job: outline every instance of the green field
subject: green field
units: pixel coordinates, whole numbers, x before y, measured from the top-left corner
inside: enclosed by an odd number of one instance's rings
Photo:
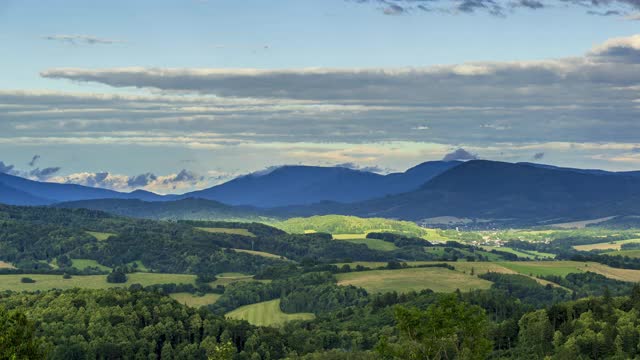
[[[235,248],[231,250],[233,250],[237,252],[241,252],[257,256],[261,256],[263,257],[270,258],[283,259],[283,257],[279,255],[266,252],[249,250],[241,249],[235,249]]]
[[[380,218],[362,218],[353,216],[332,215],[316,216],[305,218],[293,218],[280,222],[269,224],[290,233],[302,234],[304,233],[319,232],[330,233],[337,239],[345,239],[364,238],[368,232],[389,232],[428,239],[428,240],[445,241],[449,239],[443,236],[440,230],[430,229],[423,228],[412,222],[395,220]]]
[[[226,314],[227,319],[228,318],[240,320],[245,320],[254,325],[259,326],[280,326],[289,321],[298,320],[311,320],[315,318],[314,314],[308,313],[287,314],[282,312],[280,308],[280,299],[269,301],[243,306]]]
[[[348,239],[341,239],[336,241],[345,241],[356,244],[361,244],[365,245],[369,248],[374,250],[387,251],[392,251],[398,249],[393,243],[377,239],[358,239],[350,238]]]
[[[109,271],[113,270],[109,267],[99,264],[97,261],[88,259],[71,259],[73,267],[80,270],[83,270],[87,268],[92,267],[97,268],[103,271]]]
[[[174,274],[142,273],[128,274],[128,279],[127,283],[121,284],[115,284],[107,283],[105,275],[74,276],[70,279],[63,279],[62,275],[21,274],[17,275],[0,275],[0,290],[25,291],[47,290],[55,288],[60,289],[80,288],[101,289],[116,287],[129,286],[133,284],[140,284],[144,286],[173,283],[180,284],[195,284],[196,275]],[[37,281],[34,283],[22,283],[21,280],[24,276]]]
[[[458,289],[464,291],[468,291],[474,289],[486,289],[491,286],[491,282],[466,274],[456,271],[449,270],[444,268],[433,267],[431,268],[416,268],[393,270],[378,270],[359,272],[346,273],[337,275],[338,285],[352,285],[365,288],[368,292],[379,293],[394,291],[400,292],[419,291],[425,289],[430,289],[437,292],[452,292]]]
[[[180,303],[190,307],[193,307],[197,308],[203,306],[209,305],[215,303],[219,299],[221,295],[217,294],[204,294],[203,296],[199,296],[194,294],[186,293],[174,293],[169,296],[174,299]]]
[[[238,228],[220,228],[202,227],[198,227],[197,229],[208,232],[213,233],[221,233],[239,235],[251,237],[255,237],[255,234],[252,233],[246,229]]]
[[[94,237],[99,241],[103,241],[107,240],[110,236],[116,236],[116,234],[111,233],[99,232],[91,231],[87,231],[85,232]]]
[[[511,253],[521,258],[526,259],[532,259],[539,258],[543,259],[547,258],[551,259],[556,257],[554,254],[538,252],[536,251],[526,251],[526,252],[506,247],[482,246],[482,248],[488,251],[494,250],[499,251]]]

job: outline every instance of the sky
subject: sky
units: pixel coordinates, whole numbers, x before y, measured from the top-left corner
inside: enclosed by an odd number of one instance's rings
[[[179,193],[211,186],[244,174],[283,164],[341,166],[384,173],[402,171],[425,161],[478,158],[512,162],[531,161],[563,166],[617,170],[640,170],[640,0],[293,0],[71,1],[0,0],[0,171],[37,180],[80,184],[129,191],[140,188],[163,193]]]

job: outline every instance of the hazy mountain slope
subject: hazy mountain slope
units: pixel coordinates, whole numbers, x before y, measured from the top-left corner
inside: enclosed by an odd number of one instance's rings
[[[37,204],[49,204],[53,202],[72,201],[92,199],[116,198],[123,199],[137,199],[158,201],[166,199],[162,196],[146,191],[138,190],[131,193],[123,193],[111,190],[84,186],[73,184],[64,184],[43,182],[35,181],[3,173],[0,173],[0,183],[17,190],[31,195],[36,198],[43,198],[49,201]],[[4,199],[0,196],[0,203]]]
[[[620,171],[616,172],[597,169],[582,169],[576,168],[562,167],[544,164],[535,163],[527,162],[521,162],[520,164],[554,170],[570,171],[588,174],[601,175],[610,175],[629,176],[640,177],[640,171]]]
[[[488,161],[470,161],[447,171],[433,179],[415,191],[352,204],[323,203],[305,207],[280,208],[273,211],[282,215],[293,216],[303,216],[334,213],[359,216],[396,218],[413,221],[440,216],[452,216],[491,219],[527,219],[533,221],[556,219],[582,219],[624,214],[640,214],[640,179],[633,177],[590,174],[571,171],[562,171],[521,164],[516,164]]]
[[[18,190],[4,184],[0,183],[0,203],[10,205],[44,205],[52,203],[51,200],[38,197],[32,195],[23,191]]]
[[[262,207],[273,207],[300,204],[310,204],[322,201],[337,201],[347,203],[360,201],[413,190],[437,175],[459,164],[459,162],[445,162],[436,161],[421,164],[403,173],[384,175],[338,167],[284,166],[266,174],[254,174],[241,177],[211,188],[185,194],[184,197],[196,197],[214,200],[233,205],[250,205]]]
[[[57,207],[66,208],[83,208],[102,211],[118,215],[130,217],[141,218],[169,220],[211,220],[244,221],[264,221],[273,219],[262,215],[255,209],[244,207],[236,207],[223,204],[215,201],[191,198],[175,201],[149,202],[133,199],[110,199],[88,200],[62,203],[54,205]]]

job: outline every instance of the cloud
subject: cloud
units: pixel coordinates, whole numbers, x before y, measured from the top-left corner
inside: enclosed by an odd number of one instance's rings
[[[587,14],[603,16],[624,15],[640,9],[640,1],[636,0],[562,0],[556,1],[526,0],[404,0],[355,0],[356,3],[365,4],[379,4],[384,14],[391,15],[405,14],[419,10],[426,12],[433,12],[449,14],[468,14],[482,12],[501,17],[519,9],[530,10],[537,10],[565,6],[577,7],[585,10]]]
[[[60,171],[61,167],[48,167],[42,169],[38,168],[31,170],[28,174],[28,178],[35,179],[41,181],[47,180],[53,176]]]
[[[28,165],[31,167],[33,167],[38,160],[39,160],[41,156],[36,154],[36,156],[35,154],[29,162]]]
[[[474,160],[478,159],[478,155],[471,153],[466,150],[462,148],[459,148],[445,155],[442,160],[445,161],[459,161]]]
[[[191,171],[183,169],[179,173],[164,175],[158,175],[151,173],[145,173],[131,176],[127,175],[115,174],[107,172],[83,172],[53,177],[48,180],[60,183],[77,184],[87,186],[105,188],[120,191],[130,191],[138,189],[143,189],[160,193],[168,193],[183,190],[190,190],[197,187],[203,187],[208,185],[204,176],[200,176]]]
[[[14,165],[5,164],[3,161],[0,161],[0,173],[3,173],[12,175],[14,172]]]
[[[56,174],[62,168],[58,167],[37,168],[29,171],[23,171],[16,169],[14,165],[6,164],[2,161],[0,161],[0,173],[5,173],[10,175],[17,176],[33,180],[42,181],[47,180]]]
[[[377,165],[365,165],[363,166],[353,162],[346,162],[348,163],[343,163],[335,165],[337,167],[347,168],[348,169],[361,171],[365,172],[380,173],[387,173],[391,172],[390,169],[385,168]]]
[[[533,159],[536,160],[542,160],[544,158],[545,154],[544,152],[538,152],[533,155]]]
[[[532,61],[480,62],[409,68],[280,69],[276,70],[232,69],[116,68],[110,69],[50,69],[43,72],[43,76],[82,82],[90,81],[120,87],[134,87],[146,90],[130,94],[0,90],[0,152],[29,147],[29,154],[37,153],[40,146],[63,145],[75,149],[142,149],[188,149],[198,154],[199,166],[211,157],[226,156],[223,172],[244,173],[275,163],[304,163],[326,165],[350,162],[400,168],[394,161],[409,165],[409,160],[439,159],[454,146],[488,157],[493,154],[530,159],[533,153],[553,151],[555,160],[560,156],[578,157],[567,150],[561,153],[546,146],[561,144],[620,144],[637,148],[640,129],[640,62],[637,57],[638,35],[606,41],[573,57]],[[255,154],[259,161],[240,164],[241,153]],[[421,153],[422,149],[438,145],[440,150]],[[589,158],[594,152],[585,148],[579,153]],[[184,167],[179,161],[186,155],[176,155],[175,166]],[[535,148],[522,148],[532,144],[546,144]],[[607,147],[603,153],[620,151]]]
[[[71,35],[57,34],[55,35],[49,35],[41,37],[46,40],[60,42],[69,44],[74,45],[105,45],[120,43],[123,41],[97,37],[88,35]]]

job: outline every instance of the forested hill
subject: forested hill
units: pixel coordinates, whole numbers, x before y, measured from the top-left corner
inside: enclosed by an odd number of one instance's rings
[[[150,202],[133,199],[110,199],[88,200],[58,203],[54,206],[61,208],[84,208],[98,210],[128,217],[162,220],[208,220],[231,221],[271,221],[274,217],[263,214],[266,213],[260,209],[243,206],[231,206],[215,201],[196,198],[189,198],[184,200],[156,202]]]
[[[0,205],[0,260],[15,265],[18,269],[26,271],[52,271],[69,263],[69,259],[87,259],[111,268],[139,262],[151,271],[171,273],[213,275],[225,272],[239,272],[255,274],[270,266],[287,264],[281,257],[297,261],[340,262],[346,259],[369,261],[390,261],[398,258],[405,259],[430,260],[435,258],[422,250],[422,246],[400,248],[393,251],[370,250],[366,245],[332,240],[329,234],[288,234],[275,228],[257,223],[201,222],[172,222],[125,218],[94,210],[39,207],[20,207]],[[245,250],[265,252],[276,256],[270,257],[258,256]]]

